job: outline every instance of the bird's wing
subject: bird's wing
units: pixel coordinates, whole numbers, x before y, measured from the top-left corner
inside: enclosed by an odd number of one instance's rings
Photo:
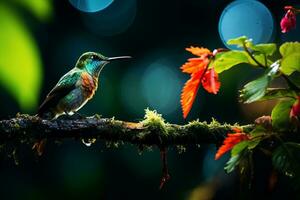
[[[71,71],[64,75],[58,82],[54,88],[50,91],[46,97],[46,98],[39,108],[38,111],[38,115],[42,115],[45,111],[46,112],[51,108],[57,105],[59,101],[76,87],[76,83],[78,80],[80,76],[80,75],[79,71],[71,70]]]

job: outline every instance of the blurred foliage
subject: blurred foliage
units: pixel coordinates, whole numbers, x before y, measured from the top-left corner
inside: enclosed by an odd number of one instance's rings
[[[35,40],[25,24],[24,19],[19,15],[17,7],[18,4],[28,9],[39,19],[44,20],[48,18],[52,10],[49,0],[39,0],[34,2],[27,0],[15,0],[13,5],[11,2],[5,1],[0,3],[0,22],[1,26],[0,39],[1,46],[0,69],[0,83],[17,101],[22,110],[32,110],[37,104],[42,78],[42,65],[39,50]]]
[[[46,21],[47,20],[51,17],[53,10],[51,2],[51,0],[35,0],[34,2],[34,4],[32,0],[13,0],[14,2],[15,3],[30,11],[35,17],[42,21]]]
[[[187,199],[190,200],[197,200],[201,199],[202,200],[209,200],[213,199],[214,196],[216,191],[216,183],[214,182],[210,182],[202,184],[201,184],[191,191]]]

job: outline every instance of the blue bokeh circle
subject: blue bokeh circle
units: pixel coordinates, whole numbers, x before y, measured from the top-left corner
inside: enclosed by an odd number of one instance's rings
[[[76,8],[81,11],[86,12],[97,12],[103,10],[109,6],[109,5],[113,3],[113,0],[69,0],[70,3]]]
[[[252,0],[238,0],[231,3],[226,7],[222,13],[220,18],[218,27],[220,36],[222,41],[224,45],[231,49],[236,48],[225,43],[230,39],[242,36],[244,35],[252,39],[254,43],[264,43],[271,42],[274,37],[274,20],[272,15],[268,8],[265,5],[258,1]]]

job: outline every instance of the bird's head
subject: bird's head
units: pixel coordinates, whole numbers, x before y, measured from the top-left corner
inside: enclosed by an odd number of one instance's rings
[[[132,58],[129,56],[109,57],[106,57],[99,53],[93,52],[87,52],[83,54],[82,54],[78,60],[75,67],[80,69],[87,70],[87,72],[93,75],[98,75],[106,64],[114,60],[125,59]]]

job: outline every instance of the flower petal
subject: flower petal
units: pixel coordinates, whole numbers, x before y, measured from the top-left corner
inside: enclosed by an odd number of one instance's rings
[[[215,156],[215,160],[219,159],[220,157],[230,150],[237,144],[242,141],[251,139],[249,137],[249,136],[244,133],[228,133],[227,136],[223,142],[223,144],[218,150]]]
[[[207,55],[212,55],[212,53],[209,49],[201,47],[195,47],[191,46],[192,47],[188,48],[185,49],[195,55],[203,58],[209,56]]]
[[[298,96],[298,100],[296,101],[292,107],[291,111],[290,112],[290,117],[292,118],[296,118],[300,116],[300,96]]]
[[[202,79],[202,83],[203,87],[206,91],[210,93],[217,94],[220,88],[221,84],[218,79],[218,75],[214,69],[215,68],[212,68],[208,69]]]
[[[184,87],[183,88],[181,96],[181,104],[183,112],[183,117],[186,118],[191,109],[192,106],[198,91],[200,84],[200,79],[204,71],[203,67],[201,70],[196,73],[192,74],[190,79],[186,82]]]
[[[289,32],[290,30],[295,28],[296,26],[296,15],[293,10],[288,10],[284,17],[282,19],[280,23],[281,29],[283,34],[284,33]]]
[[[191,58],[187,60],[189,61],[185,63],[181,68],[182,72],[188,73],[190,74],[195,73],[202,69],[203,68],[205,68],[209,63],[209,59],[205,58],[206,59],[198,58]]]

